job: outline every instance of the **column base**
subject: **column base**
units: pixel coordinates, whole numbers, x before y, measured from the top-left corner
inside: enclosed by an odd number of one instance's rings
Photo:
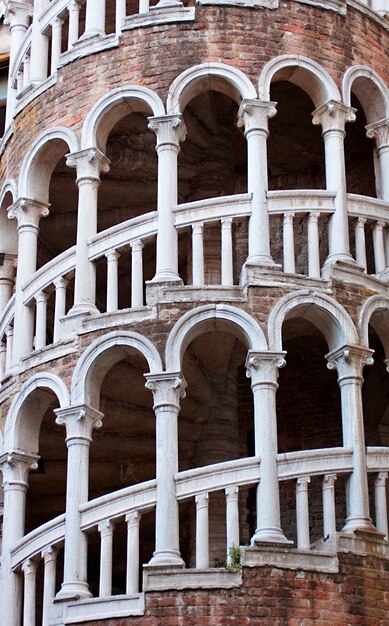
[[[257,529],[251,540],[250,544],[253,546],[257,543],[281,543],[286,544],[293,545],[293,541],[288,540],[280,528],[276,527],[267,527],[269,528]]]
[[[100,313],[99,309],[94,304],[85,302],[81,302],[72,306],[72,308],[68,312],[66,317],[70,317],[78,315],[94,315]]]
[[[371,519],[366,517],[358,516],[353,517],[348,517],[345,522],[345,524],[341,532],[344,533],[365,532],[374,534],[375,535],[380,533],[373,524]]]
[[[265,259],[262,257],[255,257],[258,261],[253,262],[254,257],[249,258],[243,266],[240,277],[239,283],[241,288],[250,285],[261,284],[265,274],[268,280],[273,274],[277,279],[282,271],[282,266],[274,263],[274,262],[270,257],[270,262],[265,262],[269,259]]]
[[[326,259],[323,266],[322,271],[322,277],[326,279],[331,278],[333,268],[337,265],[341,265],[352,268],[354,270],[360,270],[361,272],[365,272],[364,268],[358,265],[355,260],[351,255],[347,253],[341,254],[342,253],[336,254],[335,253],[329,255]]]
[[[183,3],[181,1],[177,0],[160,0],[156,6],[152,7],[150,7],[150,11],[154,11],[158,9],[164,8],[175,7],[183,7]]]
[[[89,585],[85,582],[76,581],[72,582],[66,582],[62,583],[60,590],[55,597],[55,601],[59,602],[63,601],[67,601],[75,599],[86,598],[91,598],[92,594],[89,590]]]
[[[185,564],[179,552],[174,550],[162,550],[158,551],[155,551],[151,560],[147,565],[147,567],[166,567],[185,568]]]
[[[183,285],[183,282],[178,273],[171,270],[162,270],[157,272],[150,282],[153,283],[157,283],[174,282],[180,285]]]

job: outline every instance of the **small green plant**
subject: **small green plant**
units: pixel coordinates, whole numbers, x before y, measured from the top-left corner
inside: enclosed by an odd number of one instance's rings
[[[230,571],[241,571],[241,550],[239,546],[232,545],[229,549],[229,556],[228,560],[215,559],[214,564],[214,568],[222,568],[227,569]]]

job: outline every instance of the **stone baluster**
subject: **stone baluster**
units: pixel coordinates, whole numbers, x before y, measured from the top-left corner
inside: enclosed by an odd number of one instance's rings
[[[252,211],[249,223],[248,259],[246,263],[267,266],[275,266],[270,253],[270,238],[267,193],[268,187],[267,154],[268,119],[276,115],[276,103],[244,99],[241,104],[238,114],[238,124],[244,127],[244,133],[247,141],[248,193],[252,193]]]
[[[306,550],[310,549],[309,513],[308,492],[308,485],[310,481],[310,477],[299,477],[296,482],[296,508],[297,530],[297,548]]]
[[[24,590],[23,613],[23,626],[35,626],[36,622],[36,579],[37,561],[32,559],[28,559],[23,563],[22,568],[24,575]]]
[[[283,266],[284,272],[289,273],[295,273],[295,260],[294,237],[294,231],[293,227],[294,213],[285,213],[283,219]]]
[[[131,243],[131,294],[131,307],[134,308],[143,306],[144,302],[143,293],[143,244],[141,240],[136,241]]]
[[[87,405],[81,405],[56,410],[56,423],[66,427],[66,442],[68,450],[67,474],[66,509],[64,568],[64,579],[57,598],[65,599],[77,596],[85,598],[91,596],[87,582],[87,537],[80,527],[80,516],[79,507],[88,500],[89,466],[89,451],[93,429],[101,427],[103,414]]]
[[[16,105],[16,91],[13,79],[15,79],[14,73],[15,69],[14,66],[15,60],[21,46],[24,37],[27,30],[32,9],[29,4],[18,0],[9,0],[7,4],[5,15],[5,24],[9,24],[10,34],[10,79],[8,82],[6,120],[6,127],[10,124],[15,113]]]
[[[58,553],[56,548],[51,546],[45,549],[41,555],[44,561],[44,572],[43,595],[42,624],[42,626],[49,626],[50,622],[50,609],[55,598],[56,584],[56,575],[57,555]]]
[[[182,116],[178,114],[159,117],[149,117],[149,128],[155,132],[157,137],[157,144],[156,149],[158,156],[158,198],[157,202],[158,218],[156,273],[153,282],[163,282],[170,281],[181,282],[178,272],[178,239],[175,227],[173,210],[177,203],[177,160],[180,142],[185,139],[186,131]]]
[[[62,29],[63,22],[60,18],[56,17],[51,24],[52,33],[51,52],[51,75],[56,71],[59,64],[60,56],[61,55]]]
[[[0,465],[2,470],[4,494],[4,513],[3,522],[1,576],[0,584],[2,591],[2,622],[8,626],[20,626],[22,601],[22,580],[20,575],[11,570],[11,551],[17,541],[24,536],[26,496],[29,470],[37,468],[37,456],[24,454],[17,452],[4,453],[0,458]]]
[[[232,218],[226,218],[221,220],[221,284],[224,286],[233,286],[233,257],[232,234]]]
[[[208,493],[197,494],[195,498],[196,508],[196,569],[209,569],[209,498]]]
[[[107,262],[107,293],[106,308],[107,312],[112,312],[118,310],[118,262],[120,255],[115,249],[106,254]]]
[[[326,474],[323,478],[322,488],[323,510],[323,536],[325,540],[331,537],[336,531],[336,519],[335,496],[335,482],[337,478],[336,474]]]
[[[66,290],[68,281],[65,277],[61,277],[54,281],[55,291],[55,299],[54,322],[54,335],[53,339],[54,343],[58,342],[61,337],[61,318],[65,316],[66,310]]]
[[[49,214],[48,205],[29,199],[21,198],[8,209],[8,218],[18,220],[18,258],[16,282],[15,307],[13,358],[13,364],[17,363],[21,358],[31,353],[33,341],[34,321],[34,312],[31,307],[23,303],[23,285],[36,272],[37,258],[37,248],[39,229],[39,220]]]
[[[343,439],[343,446],[353,448],[353,470],[348,480],[346,499],[347,516],[343,532],[352,532],[356,529],[363,529],[374,530],[369,514],[369,504],[366,462],[366,453],[364,432],[362,398],[362,388],[363,380],[362,373],[364,365],[373,363],[372,351],[356,346],[346,345],[326,355],[329,369],[336,369],[338,374],[338,383],[340,388],[342,417]]]
[[[35,342],[35,349],[40,350],[46,346],[46,339],[47,317],[47,302],[49,294],[41,290],[35,298],[36,306],[36,319]]]
[[[247,375],[251,377],[251,386],[254,397],[255,454],[260,458],[260,479],[257,490],[257,527],[252,541],[286,542],[287,540],[281,529],[277,455],[278,451],[277,436],[276,399],[278,369],[285,365],[285,352],[278,353],[249,351],[246,363]]]
[[[386,265],[385,253],[384,230],[385,224],[383,220],[379,220],[374,223],[373,228],[373,245],[374,249],[375,271],[377,273],[384,272]]]
[[[192,225],[192,280],[193,286],[204,286],[204,224],[202,223]]]
[[[49,0],[34,0],[34,7],[32,27],[31,60],[31,82],[35,87],[46,79],[48,75],[48,61],[49,37],[41,31],[40,16],[43,11],[49,3]]]
[[[3,340],[0,343],[0,382],[4,377],[4,375],[6,371],[6,346]]]
[[[355,240],[356,260],[357,264],[361,267],[366,271],[367,269],[366,245],[365,234],[365,230],[366,218],[358,217],[355,223]]]
[[[236,486],[225,488],[226,500],[226,513],[227,545],[227,562],[230,566],[232,562],[231,548],[238,548],[240,544],[239,523],[239,488]]]
[[[334,200],[334,212],[329,221],[329,255],[326,261],[325,266],[332,265],[338,261],[353,262],[349,246],[348,210],[347,205],[346,180],[344,150],[345,122],[355,121],[355,109],[346,106],[339,102],[330,100],[312,113],[313,119],[313,124],[322,126],[322,135],[324,140],[326,183],[326,189],[336,193]]]
[[[74,45],[79,39],[79,18],[80,6],[78,0],[72,0],[69,4],[67,8],[69,16],[68,39],[68,50],[72,49]]]
[[[376,527],[378,531],[384,533],[386,539],[388,540],[388,513],[387,501],[386,484],[388,476],[388,472],[379,472],[376,477],[374,486],[375,488],[375,505]]]
[[[150,0],[139,0],[139,13],[141,14],[148,13],[150,9]]]
[[[389,202],[389,182],[388,178],[389,166],[389,119],[384,119],[367,126],[366,127],[368,137],[375,140],[376,144],[379,163],[379,173],[380,177],[379,184],[377,187],[378,197],[379,197],[386,202]]]
[[[88,245],[88,239],[97,233],[97,208],[98,190],[100,183],[100,173],[109,171],[109,160],[98,150],[94,148],[67,155],[67,165],[77,169],[77,178],[76,182],[79,190],[78,203],[77,231],[76,254],[75,283],[74,304],[71,310],[71,314],[98,313],[95,303],[96,291],[96,273],[95,264],[89,260]]]
[[[13,343],[14,331],[13,326],[8,326],[6,330],[6,372],[7,372],[11,369],[12,365],[13,351]]]
[[[319,235],[319,230],[318,223],[320,215],[319,211],[311,211],[308,216],[308,275],[312,278],[320,278],[320,258]]]
[[[99,593],[99,597],[107,597],[112,595],[112,575],[113,553],[113,537],[114,523],[110,520],[105,520],[98,525],[98,530],[100,534],[101,541],[100,556],[100,572]]]
[[[81,39],[99,36],[105,36],[106,2],[106,0],[86,0],[86,8],[85,31]]]
[[[139,547],[140,543],[139,538],[141,514],[137,511],[132,512],[127,514],[125,518],[127,525],[127,564],[126,587],[126,591],[127,595],[138,593],[139,589]]]
[[[21,94],[23,90],[23,72],[21,69],[17,72],[16,83],[16,87],[17,95]]]
[[[5,253],[3,265],[0,268],[0,312],[2,312],[12,296],[15,278],[15,256],[6,254]]]
[[[156,532],[155,551],[149,565],[169,565],[179,567],[184,566],[179,547],[179,525],[178,504],[176,496],[175,475],[178,471],[178,415],[180,408],[180,400],[185,394],[186,383],[181,373],[163,373],[159,374],[146,374],[146,387],[152,390],[154,399],[154,409],[156,417],[156,467],[157,489],[156,516]]]
[[[121,34],[126,16],[126,0],[116,0],[115,26],[115,30],[117,36]]]
[[[31,71],[30,73],[31,66],[30,55],[26,53],[23,64],[23,90],[24,90],[30,85],[31,79]]]

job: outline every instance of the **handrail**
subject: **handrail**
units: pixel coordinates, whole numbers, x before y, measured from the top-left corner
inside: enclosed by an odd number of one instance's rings
[[[24,304],[28,303],[36,293],[45,289],[57,279],[67,274],[75,268],[76,245],[71,247],[50,261],[38,270],[23,286],[24,296],[23,300]]]
[[[95,260],[102,256],[107,252],[113,249],[117,249],[139,239],[145,240],[157,234],[157,211],[153,211],[143,215],[127,220],[95,235],[88,241],[89,249],[89,260]]]
[[[2,338],[14,315],[15,303],[15,295],[13,295],[8,302],[5,307],[1,314],[0,319],[0,338]]]
[[[336,193],[331,191],[310,189],[299,189],[295,190],[275,190],[267,192],[269,212],[271,214],[284,213],[289,211],[297,213],[304,213],[313,211],[317,211],[321,213],[330,213],[334,211],[334,200]]]
[[[347,194],[348,210],[348,214],[353,217],[365,217],[374,220],[382,220],[387,223],[389,222],[389,203],[377,198],[354,194]]]
[[[381,446],[368,446],[367,449],[367,467],[368,471],[372,472],[377,471],[389,471],[389,447]]]
[[[62,514],[42,525],[28,534],[17,542],[11,551],[11,566],[13,570],[17,569],[27,559],[41,553],[46,548],[60,543],[64,541],[65,533],[65,514]]]
[[[302,476],[322,475],[329,472],[344,473],[352,471],[352,456],[353,452],[352,448],[346,447],[336,447],[332,448],[326,448],[284,453],[278,455],[279,480],[286,480],[295,479]]]

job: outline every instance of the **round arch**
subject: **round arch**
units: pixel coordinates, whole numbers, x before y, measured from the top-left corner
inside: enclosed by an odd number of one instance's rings
[[[208,330],[223,330],[227,327],[235,327],[237,334],[244,338],[249,350],[267,350],[267,342],[264,333],[256,320],[244,311],[231,306],[214,304],[200,307],[186,313],[174,326],[169,335],[166,346],[166,370],[176,372],[181,370],[182,357],[187,347],[191,341],[204,332],[204,327]]]
[[[270,101],[270,91],[271,83],[276,75],[278,80],[283,80],[291,82],[303,89],[311,98],[316,108],[330,100],[341,101],[340,93],[333,79],[318,63],[304,56],[288,54],[279,56],[266,63],[261,72],[259,77],[258,86],[259,96],[260,100]]]
[[[302,317],[312,323],[323,333],[330,351],[345,344],[358,345],[359,341],[355,326],[350,316],[341,305],[327,295],[302,291],[294,294],[290,294],[281,299],[275,306],[271,312],[268,322],[269,346],[271,350],[282,351],[282,328],[286,318]]]
[[[167,114],[177,114],[182,113],[189,101],[197,95],[206,91],[213,90],[221,92],[235,100],[239,104],[242,99],[253,99],[257,98],[255,87],[244,73],[234,67],[221,63],[214,62],[197,65],[186,70],[177,77],[170,87],[167,100]]]
[[[22,163],[19,181],[19,197],[31,198],[48,204],[50,177],[57,162],[64,154],[63,142],[66,144],[70,153],[79,151],[79,142],[74,132],[67,128],[61,127],[56,127],[48,130],[41,134],[34,142],[27,153]]]
[[[104,95],[93,107],[86,117],[83,125],[81,139],[81,149],[87,149],[95,147],[105,153],[106,147],[106,142],[110,131],[117,121],[132,111],[143,112],[149,115],[156,116],[161,116],[165,115],[165,109],[162,101],[156,93],[146,87],[136,86],[128,86],[115,89]]]
[[[35,454],[38,452],[39,444],[39,428],[45,412],[50,405],[51,401],[51,394],[55,394],[61,408],[65,408],[69,406],[70,400],[68,389],[61,379],[55,375],[49,373],[35,374],[29,381],[24,384],[21,390],[12,403],[6,419],[4,437],[4,449],[9,451],[18,450]],[[51,392],[50,397],[47,393],[42,395],[38,401],[30,399],[35,390],[41,390],[44,392]]]
[[[389,117],[389,89],[381,77],[372,69],[367,66],[359,65],[351,66],[345,73],[342,82],[342,88],[343,100],[346,106],[351,106],[351,93],[354,92],[363,107],[367,123],[370,124]]]
[[[113,331],[91,344],[81,357],[78,362],[73,374],[71,386],[71,395],[72,405],[89,404],[97,409],[101,384],[108,370],[126,356],[125,348],[133,348],[142,354],[147,361],[150,373],[162,373],[162,363],[159,353],[150,340],[137,333],[126,331]],[[102,363],[100,357],[109,351],[111,353]]]
[[[17,187],[16,182],[12,179],[7,179],[2,186],[0,193],[0,206],[2,206],[6,196],[9,192],[12,198],[12,203],[14,203],[17,199]]]
[[[369,347],[369,323],[375,329],[381,341],[385,351],[386,357],[389,358],[389,297],[387,296],[377,294],[369,298],[364,304],[360,312],[358,323],[361,343],[364,346]],[[378,312],[378,314],[372,319],[374,313]]]

